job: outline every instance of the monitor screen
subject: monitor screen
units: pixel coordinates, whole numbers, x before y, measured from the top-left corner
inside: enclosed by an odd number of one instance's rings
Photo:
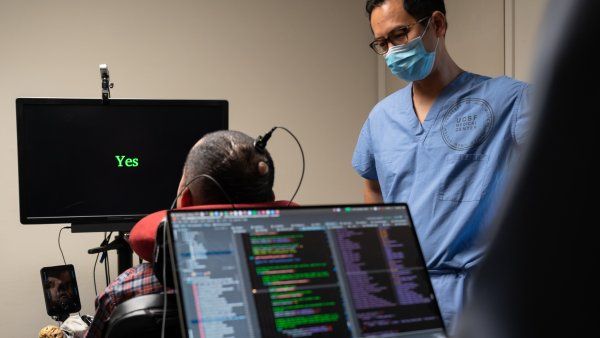
[[[436,338],[445,337],[444,326],[406,204],[372,206],[330,206],[295,208],[199,211],[170,211],[170,245],[175,263],[178,294],[184,329],[188,337],[422,337]]]
[[[133,222],[154,211],[169,208],[176,194],[185,159],[190,148],[204,135],[210,132],[228,129],[228,102],[221,100],[128,100],[112,99],[106,104],[94,99],[56,99],[20,98],[16,100],[19,164],[20,219],[22,224],[43,223],[104,223]]]

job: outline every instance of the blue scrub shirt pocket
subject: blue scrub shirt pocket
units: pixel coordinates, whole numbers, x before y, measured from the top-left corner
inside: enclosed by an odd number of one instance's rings
[[[447,154],[444,165],[448,171],[439,192],[439,199],[444,200],[458,202],[466,202],[479,201],[482,197],[486,185],[488,160],[489,156],[482,154]]]

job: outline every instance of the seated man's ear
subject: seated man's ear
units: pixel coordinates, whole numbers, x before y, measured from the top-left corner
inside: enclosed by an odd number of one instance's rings
[[[180,208],[190,206],[194,205],[193,204],[193,198],[192,194],[190,190],[186,185],[186,182],[185,173],[181,178],[179,185],[178,191],[178,195],[179,193],[181,194],[177,200],[176,204],[176,208]],[[183,193],[180,192],[183,190]]]
[[[187,188],[186,187],[184,191],[181,195],[177,202],[177,208],[192,206],[194,205],[193,201],[193,197],[191,191]]]

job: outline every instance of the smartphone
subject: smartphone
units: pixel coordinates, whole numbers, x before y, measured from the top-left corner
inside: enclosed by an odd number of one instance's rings
[[[71,313],[79,312],[81,308],[80,298],[74,268],[70,263],[69,265],[62,265],[58,266],[44,267],[40,270],[46,308],[48,315],[55,317],[63,317],[67,316]]]

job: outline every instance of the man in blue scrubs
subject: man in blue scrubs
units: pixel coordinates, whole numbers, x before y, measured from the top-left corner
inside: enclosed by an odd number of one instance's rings
[[[391,72],[409,83],[406,87],[390,95],[374,107],[362,129],[353,156],[353,167],[365,180],[365,202],[407,202],[412,213],[436,294],[446,325],[450,328],[461,308],[467,293],[470,275],[483,256],[486,245],[480,238],[497,207],[498,196],[494,196],[509,168],[513,152],[525,139],[526,130],[527,84],[505,77],[491,78],[467,72],[458,67],[448,53],[445,43],[447,25],[443,0],[368,0],[366,6],[375,40],[370,44],[373,50],[384,57]]]

